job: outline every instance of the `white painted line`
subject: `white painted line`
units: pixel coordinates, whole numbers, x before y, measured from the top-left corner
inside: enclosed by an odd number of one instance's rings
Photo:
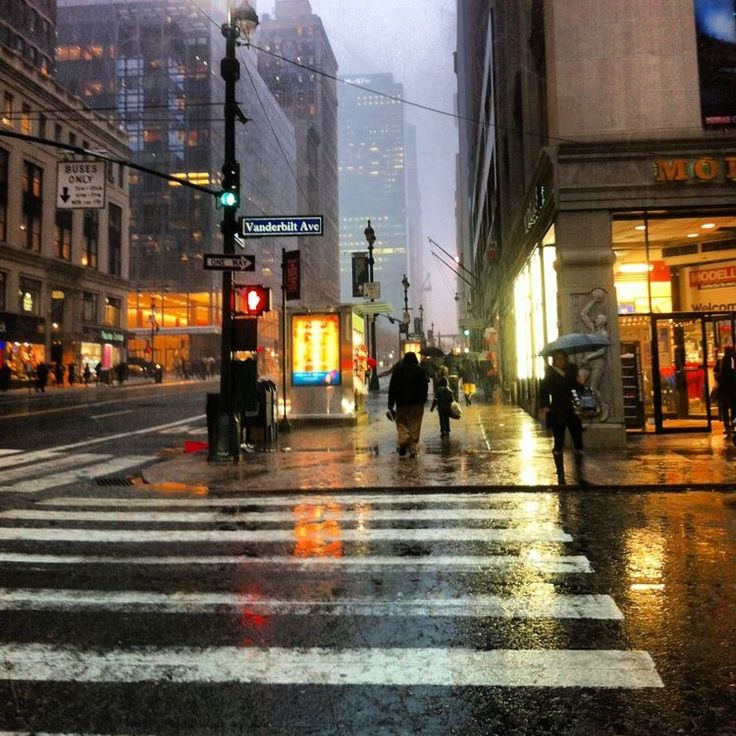
[[[18,479],[26,479],[30,476],[39,475],[42,473],[51,471],[55,474],[59,471],[71,466],[76,467],[81,466],[87,463],[104,460],[111,455],[90,453],[77,453],[72,455],[59,457],[41,462],[36,462],[31,466],[25,466],[4,470],[0,479],[2,486],[9,484]]]
[[[101,734],[75,733],[77,734],[67,733],[62,734],[60,733],[41,732],[35,731],[31,732],[25,731],[13,731],[15,732],[0,731],[0,736],[105,736]],[[121,734],[115,736],[134,736],[130,734]],[[145,736],[141,734],[140,736]]]
[[[21,493],[31,493],[71,483],[99,477],[144,464],[154,458],[150,456],[128,456],[120,458],[115,458],[105,462],[61,473],[49,475],[41,478],[24,481],[11,486],[10,490]],[[95,455],[94,458],[107,457],[102,455]]]
[[[245,567],[253,565],[271,565],[286,566],[303,571],[328,570],[340,569],[342,573],[359,572],[384,567],[394,567],[408,569],[422,569],[435,566],[440,571],[448,569],[454,574],[461,571],[468,572],[499,568],[504,569],[530,569],[545,573],[593,573],[592,567],[585,556],[500,555],[496,556],[434,556],[421,558],[392,556],[380,557],[327,557],[305,558],[286,556],[253,557],[244,555],[179,556],[100,556],[0,553],[0,563],[39,565],[174,565],[235,565]]]
[[[94,415],[90,415],[90,418],[93,419],[108,418],[106,417],[116,416],[133,413],[133,410],[124,410],[102,414]]]
[[[14,454],[18,454],[22,452],[21,450],[15,449],[0,449],[0,456],[4,456]],[[1,733],[0,731],[0,736],[1,736],[2,731]]]
[[[333,540],[346,542],[399,541],[430,542],[442,541],[459,542],[468,541],[521,543],[534,542],[571,542],[573,537],[552,525],[536,524],[508,529],[490,529],[459,527],[403,529],[398,528],[380,529],[351,529],[313,528],[309,525],[302,529],[244,530],[188,530],[148,529],[144,530],[36,528],[0,528],[0,540],[17,541],[23,540],[34,541],[107,543],[171,543],[175,542],[200,543],[292,542],[307,539]]]
[[[264,507],[277,506],[294,507],[304,505],[312,506],[338,503],[348,505],[360,506],[366,504],[381,506],[390,506],[408,504],[429,505],[435,503],[448,503],[459,505],[480,501],[490,506],[501,504],[511,504],[537,510],[551,509],[558,510],[557,498],[554,494],[521,492],[517,493],[490,493],[485,491],[477,494],[457,493],[396,494],[387,489],[385,494],[378,495],[342,494],[327,495],[323,494],[306,495],[301,493],[285,496],[261,495],[257,496],[235,495],[226,497],[160,498],[115,499],[103,497],[62,497],[44,500],[39,503],[46,506],[161,507],[234,507],[245,505]]]
[[[36,451],[24,452],[20,454],[17,453],[0,458],[0,468],[8,467],[20,464],[25,464],[39,461],[54,457],[60,454],[57,450],[38,450]]]
[[[524,687],[638,688],[664,687],[649,653],[641,651],[594,650],[493,650],[393,648],[380,649],[274,648],[239,647],[114,649],[103,652],[42,644],[7,644],[0,647],[0,679],[17,681],[125,683],[138,682],[308,684],[333,685]]]
[[[462,508],[454,509],[376,510],[370,509],[347,511],[322,510],[317,508],[313,511],[309,509],[302,511],[296,510],[233,513],[204,511],[186,512],[177,512],[149,510],[136,512],[33,509],[16,509],[0,512],[0,517],[23,520],[66,521],[126,522],[173,523],[185,524],[230,522],[247,523],[252,522],[319,523],[327,521],[345,522],[358,520],[363,523],[400,520],[404,521],[485,520],[527,521],[531,518],[538,518],[540,514],[518,509],[474,509]]]
[[[187,614],[209,613],[218,608],[243,608],[257,615],[278,615],[307,616],[311,615],[397,617],[456,617],[522,619],[572,619],[623,620],[623,615],[609,595],[565,595],[546,590],[537,595],[498,596],[494,595],[458,596],[450,598],[414,597],[406,596],[398,600],[336,598],[332,600],[282,600],[225,592],[192,593],[188,592],[163,593],[142,591],[110,591],[31,589],[0,589],[0,610],[29,610],[60,611],[95,610],[130,613]]]

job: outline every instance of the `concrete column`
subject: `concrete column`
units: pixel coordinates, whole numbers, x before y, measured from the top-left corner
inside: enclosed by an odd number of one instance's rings
[[[585,443],[587,447],[620,447],[626,444],[624,421],[619,332],[617,314],[617,301],[613,281],[613,266],[615,259],[612,247],[610,213],[598,211],[587,212],[558,212],[555,225],[557,256],[558,299],[560,333],[578,332],[606,334],[611,344],[607,349],[591,354],[580,354],[573,357],[580,367],[581,375],[598,396],[602,409],[600,417],[592,422],[586,422]]]

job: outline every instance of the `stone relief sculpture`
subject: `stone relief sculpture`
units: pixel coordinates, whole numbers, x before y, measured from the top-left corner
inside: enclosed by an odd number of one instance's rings
[[[598,402],[601,410],[599,421],[603,422],[607,421],[611,409],[600,393],[600,387],[607,367],[608,353],[608,347],[603,347],[592,352],[583,354],[579,362],[579,376],[581,381],[591,388]],[[590,297],[580,311],[579,316],[587,331],[608,339],[607,322],[607,315],[602,311],[606,302],[606,292],[600,288],[591,290]],[[599,308],[594,316],[591,313],[594,307]]]

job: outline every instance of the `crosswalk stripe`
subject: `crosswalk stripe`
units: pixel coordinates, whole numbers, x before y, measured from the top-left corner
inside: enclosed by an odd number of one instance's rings
[[[311,528],[318,525],[309,525],[302,529],[212,530],[124,529],[29,528],[17,527],[0,528],[0,540],[16,540],[66,542],[143,543],[164,543],[181,542],[196,543],[215,542],[219,543],[238,542],[293,542],[295,538],[368,542],[373,541],[396,541],[433,542],[437,541],[523,542],[571,542],[572,537],[555,526],[537,523],[515,528],[476,528],[462,527],[401,529],[397,528],[333,529],[329,527]]]
[[[14,481],[20,479],[28,478],[29,474],[37,475],[49,471],[53,471],[55,475],[58,471],[71,466],[76,467],[92,462],[107,459],[110,455],[90,453],[80,453],[63,457],[56,457],[50,460],[39,462],[35,462],[31,467],[25,466],[12,468],[3,471],[1,481],[2,485],[10,484]]]
[[[536,554],[481,556],[455,556],[451,555],[416,557],[383,556],[337,557],[318,557],[304,558],[284,555],[276,556],[255,557],[243,555],[177,556],[100,556],[6,553],[0,552],[0,563],[39,565],[152,565],[156,566],[233,565],[244,567],[254,565],[277,565],[302,570],[339,569],[343,572],[360,572],[371,569],[386,567],[399,567],[409,569],[419,569],[434,567],[440,570],[451,569],[454,573],[494,568],[513,569],[520,567],[546,573],[593,573],[592,567],[585,556],[560,556]]]
[[[452,617],[532,619],[574,619],[623,620],[623,615],[609,595],[566,595],[553,592],[536,594],[532,593],[512,596],[483,595],[446,597],[403,597],[399,600],[333,598],[329,600],[283,600],[220,592],[193,593],[187,592],[163,593],[143,591],[107,591],[39,589],[0,589],[0,610],[53,610],[57,611],[98,610],[132,613],[136,612],[178,614],[206,613],[221,607],[245,608],[254,615],[280,615],[305,616],[314,614],[331,616]]]
[[[16,454],[16,455],[22,453],[22,451],[17,449],[14,449],[0,448],[0,456],[4,456]],[[0,736],[1,736],[1,732],[0,731]]]
[[[13,509],[0,513],[0,518],[34,521],[144,522],[189,524],[196,523],[245,522],[278,522],[363,521],[390,521],[475,520],[482,521],[491,520],[524,521],[541,516],[521,509],[441,509],[385,510],[365,509],[342,511],[316,508],[312,509],[272,512],[245,512],[239,513],[199,511],[195,512],[145,511],[136,512],[29,509]]]
[[[254,495],[234,495],[226,497],[168,498],[140,498],[62,497],[44,500],[38,503],[45,506],[68,506],[143,507],[232,507],[241,505],[264,506],[297,506],[301,504],[321,504],[336,503],[348,505],[369,504],[383,506],[413,504],[451,503],[455,505],[481,501],[487,504],[507,503],[522,504],[530,510],[549,508],[558,509],[557,499],[553,494],[520,492],[480,493],[457,493],[395,494],[387,490],[385,494],[313,494],[297,494],[292,496]]]
[[[648,653],[641,651],[600,650],[478,650],[439,648],[382,648],[362,649],[218,647],[194,648],[150,648],[112,649],[103,652],[42,644],[8,644],[0,646],[0,680],[102,683],[164,682],[185,683],[261,683],[265,684],[419,686],[642,688],[660,688],[664,686]]]
[[[20,493],[33,493],[49,488],[56,487],[86,479],[93,479],[141,465],[155,458],[148,456],[128,456],[120,458],[114,458],[98,464],[82,467],[61,473],[56,473],[42,477],[19,482],[11,486],[12,491]],[[85,456],[76,456],[78,466],[83,462],[80,458]],[[97,455],[91,457],[97,459],[111,456]]]
[[[39,450],[37,451],[24,452],[10,451],[14,454],[8,454],[0,459],[0,468],[8,467],[22,463],[30,463],[58,456],[60,453],[55,450]]]

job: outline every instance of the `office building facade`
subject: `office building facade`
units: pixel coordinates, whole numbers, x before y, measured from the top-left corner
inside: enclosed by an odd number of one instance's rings
[[[92,107],[105,110],[129,133],[134,162],[214,191],[219,191],[224,154],[223,87],[219,62],[225,51],[220,25],[225,19],[224,4],[204,1],[199,10],[183,0],[122,2],[115,0],[62,0],[59,5],[58,77]],[[137,171],[131,178],[131,288],[128,311],[133,353],[155,355],[169,370],[186,361],[219,355],[221,314],[221,275],[203,268],[204,253],[222,253],[221,212],[216,209],[215,196]],[[235,95],[248,122],[237,127],[236,149],[241,171],[241,215],[259,215],[294,210],[296,185],[291,171],[295,161],[294,129],[258,75],[252,50],[239,46],[237,54],[242,70]],[[283,238],[246,242],[244,252],[257,253],[255,273],[236,278],[273,287],[275,307],[279,298],[281,247],[289,245]],[[263,320],[263,339],[270,347],[277,345],[276,313]]]
[[[560,332],[599,332],[611,341],[601,357],[579,356],[583,375],[594,384],[603,410],[586,435],[589,443],[620,444],[625,431],[709,431],[718,411],[710,399],[715,358],[733,339],[736,316],[734,213],[736,89],[732,60],[736,47],[736,20],[712,2],[662,3],[640,7],[591,2],[582,16],[573,0],[536,1],[525,5],[509,1],[492,5],[459,2],[458,72],[461,114],[482,121],[480,126],[461,126],[460,205],[466,246],[473,257],[480,286],[473,307],[489,326],[499,321],[505,381],[520,404],[534,411],[538,381],[544,366],[538,350]]]
[[[337,95],[335,77],[338,67],[321,19],[313,13],[308,0],[276,0],[274,16],[262,16],[257,39],[262,50],[258,55],[258,69],[264,81],[294,126],[297,150],[296,177],[299,183],[297,197],[299,214],[323,215],[323,237],[301,239],[302,287],[301,305],[313,307],[333,305],[340,301],[339,282],[338,176],[337,157]],[[276,211],[270,214],[297,214],[293,212]]]

